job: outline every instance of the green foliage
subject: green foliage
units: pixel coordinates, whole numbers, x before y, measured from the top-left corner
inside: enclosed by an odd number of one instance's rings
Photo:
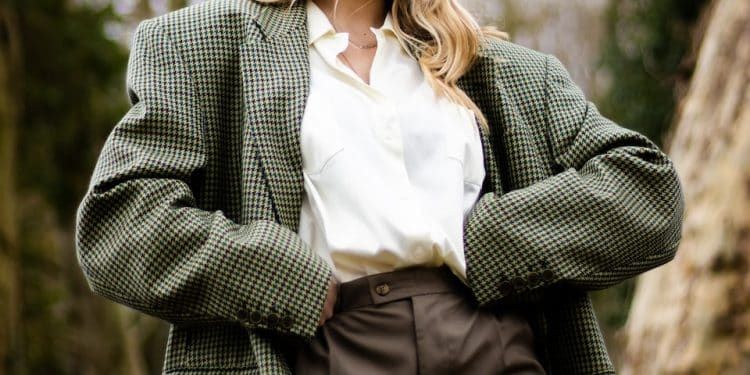
[[[108,22],[118,21],[111,7],[93,9],[89,7],[66,5],[70,2],[54,0],[14,1],[14,2],[20,22],[24,65],[21,79],[23,108],[19,128],[19,188],[37,191],[54,207],[63,223],[72,223],[75,206],[85,190],[97,154],[104,138],[127,107],[124,85],[124,73],[128,54],[121,45],[105,36],[104,29]]]
[[[606,12],[607,35],[604,40],[600,65],[610,73],[613,80],[610,91],[597,101],[602,112],[623,126],[639,131],[661,145],[664,133],[672,122],[675,106],[675,88],[678,83],[687,79],[692,74],[692,68],[684,59],[690,47],[693,27],[702,8],[708,2],[704,0],[646,0],[642,1],[613,1]]]
[[[10,10],[17,16],[19,33],[21,39],[22,63],[17,79],[19,110],[16,167],[19,216],[19,232],[22,270],[20,284],[22,299],[21,346],[9,363],[21,373],[51,373],[58,374],[91,372],[102,367],[94,364],[93,355],[86,353],[86,340],[82,340],[83,333],[82,312],[102,304],[95,300],[80,276],[73,251],[73,242],[70,233],[77,205],[85,190],[98,152],[107,134],[127,109],[124,81],[127,53],[125,47],[105,36],[105,27],[110,22],[120,22],[111,7],[95,9],[69,1],[55,0],[6,0]],[[87,318],[101,325],[104,318]],[[100,348],[112,344],[98,342]],[[84,292],[87,299],[79,298]]]

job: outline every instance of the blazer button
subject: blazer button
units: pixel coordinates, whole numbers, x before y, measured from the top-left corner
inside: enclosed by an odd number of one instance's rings
[[[546,269],[542,271],[542,277],[545,281],[550,282],[554,279],[554,275],[553,271],[549,269]]]
[[[245,323],[243,322],[247,322],[249,315],[248,311],[245,309],[239,309],[237,312],[236,316],[239,321]]]
[[[526,282],[523,278],[519,277],[516,277],[512,279],[511,282],[515,290],[522,290],[526,288]]]
[[[249,318],[250,314],[248,310],[243,308],[244,309],[239,309],[237,312],[237,318],[242,326],[246,328],[252,328],[252,326],[249,322]]]
[[[288,316],[284,316],[281,320],[281,324],[282,328],[287,329],[287,330],[292,328],[293,324],[293,320],[292,318]]]
[[[267,318],[267,325],[270,327],[272,327],[279,323],[280,319],[279,315],[278,315],[275,313],[270,313]]]
[[[499,285],[499,289],[502,294],[505,295],[511,294],[513,291],[513,285],[508,281],[502,281]]]
[[[257,325],[261,323],[263,319],[263,317],[261,313],[257,311],[253,311],[249,314],[248,321],[250,324]]]
[[[534,285],[538,284],[541,280],[541,276],[536,272],[530,272],[527,276],[527,280],[528,284],[533,285]]]

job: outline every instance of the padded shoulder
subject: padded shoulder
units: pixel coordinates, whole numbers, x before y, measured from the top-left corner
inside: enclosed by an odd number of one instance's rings
[[[148,21],[158,23],[167,34],[175,45],[179,48],[188,43],[193,47],[206,47],[210,43],[220,40],[226,43],[239,42],[247,33],[252,24],[251,19],[264,5],[251,0],[208,0],[203,2],[158,16]]]
[[[506,60],[521,64],[527,66],[543,66],[545,65],[548,54],[505,40],[494,38],[485,38],[486,43],[482,53],[487,56],[500,57]]]
[[[546,78],[550,55],[516,44],[512,42],[495,38],[487,38],[485,46],[480,54],[490,58],[501,65],[501,71],[505,78],[509,78],[514,77],[528,81],[545,80]],[[506,87],[508,90],[512,87]]]
[[[498,64],[499,81],[509,99],[516,105],[520,115],[524,117],[528,123],[542,123],[546,120],[541,116],[546,112],[545,104],[548,100],[547,96],[551,61],[557,60],[551,55],[507,41],[494,38],[488,38],[481,54],[493,64]]]

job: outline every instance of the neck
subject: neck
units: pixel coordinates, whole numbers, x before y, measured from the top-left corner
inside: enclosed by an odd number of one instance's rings
[[[329,18],[338,32],[369,32],[369,27],[380,27],[383,23],[388,11],[385,0],[312,0]]]

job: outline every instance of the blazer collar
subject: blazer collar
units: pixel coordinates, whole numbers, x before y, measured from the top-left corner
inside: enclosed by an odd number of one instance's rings
[[[243,91],[248,133],[259,152],[260,159],[268,184],[278,221],[293,230],[298,231],[300,209],[305,192],[302,170],[302,158],[300,144],[300,129],[310,87],[309,62],[309,38],[305,0],[298,0],[290,6],[278,6],[252,2],[251,13],[255,27],[251,27],[240,50]],[[499,64],[490,56],[481,55],[475,67],[459,80],[459,84],[480,107],[490,120],[493,134],[487,134],[480,128],[487,175],[483,191],[494,191],[502,193],[502,180],[496,164],[493,144],[502,143],[503,128],[512,125],[504,123],[500,107],[510,103],[504,93],[500,79]]]
[[[328,18],[321,8],[316,5],[314,1],[306,0],[306,4],[308,31],[309,35],[308,42],[309,46],[313,44],[319,39],[329,33],[336,33],[336,31]],[[391,18],[390,12],[387,12],[383,23],[380,27],[371,27],[370,29],[374,32],[377,30],[387,31],[395,34]]]
[[[251,15],[254,22],[260,30],[264,39],[269,40],[283,37],[293,30],[306,27],[305,0],[297,0],[287,6],[264,4],[259,3],[254,0],[249,0],[252,2]]]
[[[279,38],[283,38],[295,30],[307,27],[307,2],[310,0],[297,0],[287,6],[264,4],[259,3],[255,1],[251,1],[250,13],[254,23],[260,31],[261,36],[266,40],[273,40]],[[391,15],[387,14],[384,24],[379,28],[394,32]],[[412,47],[403,42],[402,46],[407,49],[411,56],[417,56],[417,51]],[[306,29],[308,37],[308,44],[313,41],[311,39],[319,37],[321,35],[313,35]],[[251,32],[248,38],[253,39],[256,35]],[[318,24],[313,29],[317,31],[321,31]]]

